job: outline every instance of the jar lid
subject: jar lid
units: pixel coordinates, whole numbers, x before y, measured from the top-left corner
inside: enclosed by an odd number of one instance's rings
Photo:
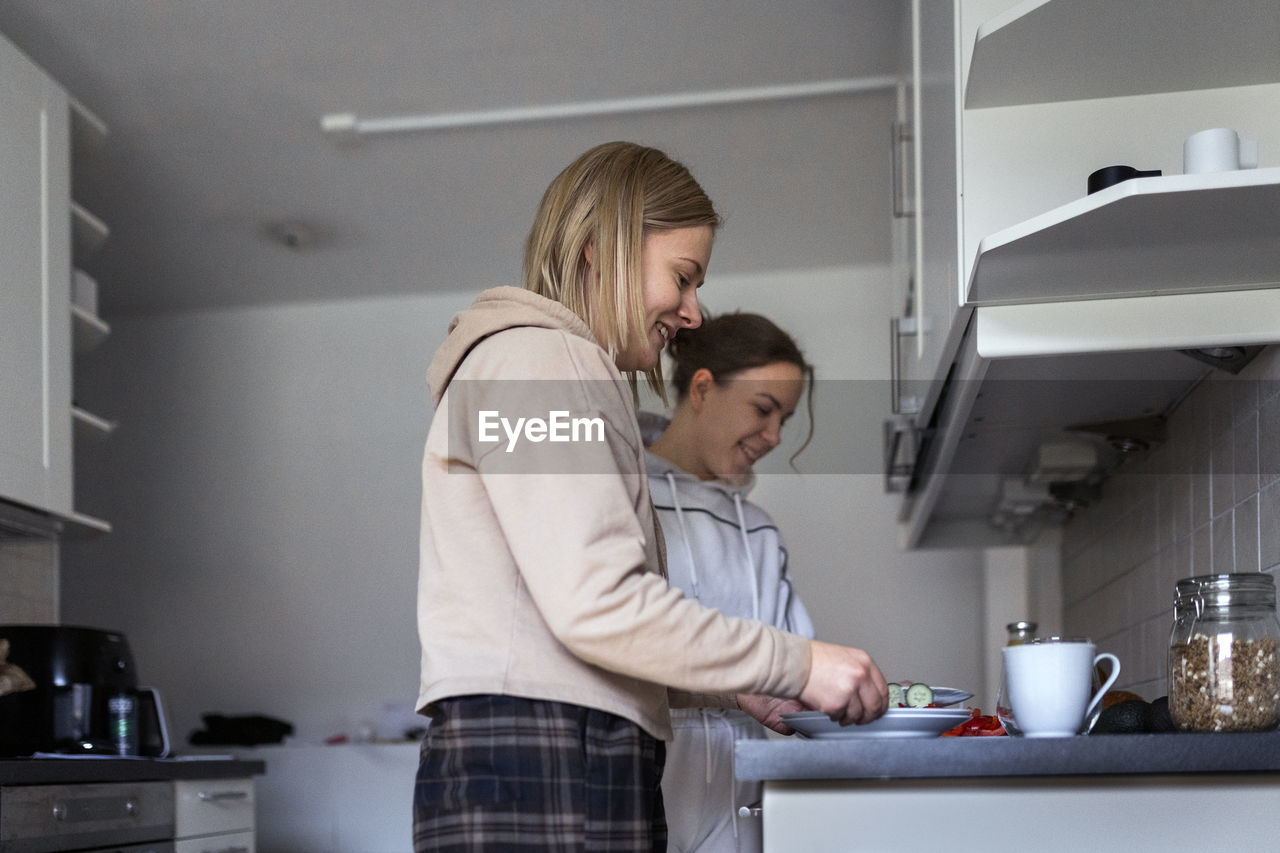
[[[1202,590],[1240,588],[1263,589],[1275,589],[1275,580],[1271,575],[1260,572],[1249,572],[1247,573],[1231,573],[1209,574],[1190,577],[1178,581],[1176,586],[1178,590],[1187,589],[1198,589]]]
[[[1235,603],[1275,605],[1275,581],[1271,575],[1260,572],[1243,573],[1226,573],[1195,576],[1178,581],[1175,588],[1175,605],[1182,601],[1191,600],[1199,601],[1203,606],[1227,606]]]

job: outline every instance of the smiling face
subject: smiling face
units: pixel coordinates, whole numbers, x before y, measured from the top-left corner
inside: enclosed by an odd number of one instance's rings
[[[697,290],[703,282],[710,259],[714,235],[709,225],[677,229],[651,231],[644,236],[641,265],[645,339],[618,354],[614,362],[622,371],[648,371],[658,364],[660,354],[668,340],[684,328],[695,328],[702,322],[697,299]]]
[[[698,370],[691,383],[688,404],[693,407],[692,458],[685,460],[682,467],[701,479],[739,480],[750,472],[754,463],[779,445],[781,428],[795,411],[803,392],[804,374],[799,366],[786,362],[777,362],[743,370],[717,382],[707,370]]]

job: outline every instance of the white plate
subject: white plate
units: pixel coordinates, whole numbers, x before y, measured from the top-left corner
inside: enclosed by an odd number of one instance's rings
[[[822,712],[812,711],[786,714],[782,715],[784,721],[802,735],[816,739],[897,738],[931,738],[971,718],[973,712],[966,708],[895,708],[889,710],[880,718],[869,724],[842,726],[831,720]]]

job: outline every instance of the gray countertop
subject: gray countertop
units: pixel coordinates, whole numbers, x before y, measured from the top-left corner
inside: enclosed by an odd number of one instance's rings
[[[1280,772],[1280,731],[1262,733],[1101,735],[1048,739],[1032,739],[1009,737],[960,737],[913,739],[811,739],[799,738],[737,741],[734,773],[742,780],[857,780],[1084,775],[1152,775],[1235,772]]]
[[[67,784],[164,780],[237,778],[265,774],[266,762],[253,760],[200,759],[98,758],[14,758],[0,760],[0,785]]]

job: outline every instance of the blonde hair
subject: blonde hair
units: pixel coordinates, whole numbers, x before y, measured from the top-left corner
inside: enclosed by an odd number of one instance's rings
[[[544,194],[526,242],[524,264],[525,288],[565,305],[588,324],[600,345],[613,357],[647,339],[642,283],[642,253],[644,236],[651,230],[669,230],[699,226],[720,227],[721,217],[686,167],[656,149],[628,142],[611,142],[594,147],[581,155],[551,182]],[[650,386],[665,400],[660,365],[645,373]],[[587,251],[591,251],[595,264],[588,264]]]

